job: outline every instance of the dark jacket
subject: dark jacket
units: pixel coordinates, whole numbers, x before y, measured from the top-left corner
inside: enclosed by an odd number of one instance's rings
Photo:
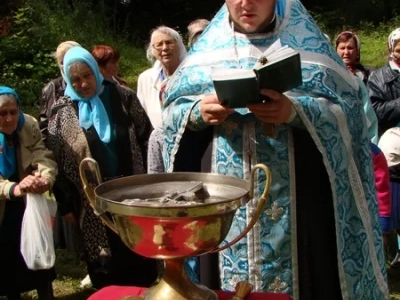
[[[54,101],[48,123],[48,148],[53,151],[60,167],[54,188],[54,193],[59,204],[59,211],[61,215],[73,212],[79,214],[82,205],[81,201],[82,189],[78,168],[80,161],[86,157],[92,157],[98,161],[102,175],[107,173],[102,168],[104,161],[100,145],[92,130],[82,130],[79,125],[78,116],[78,106],[76,102],[72,102],[69,97],[61,97]],[[146,173],[148,140],[153,128],[134,91],[120,86],[112,82],[105,80],[103,84],[108,87],[112,118],[116,138],[117,176],[125,176]]]
[[[79,166],[83,158],[91,157],[98,162],[103,181],[118,177],[146,173],[146,166],[148,138],[153,129],[150,121],[133,90],[122,87],[116,83],[104,80],[103,84],[104,88],[99,96],[106,110],[114,134],[109,144],[102,143],[93,125],[85,130],[80,126],[78,103],[66,96],[56,99],[51,109],[52,114],[49,119],[47,142],[49,149],[53,151],[56,160],[59,164],[59,173],[56,179],[54,193],[59,206],[60,215],[73,213],[79,222],[81,231],[77,238],[82,239],[87,267],[93,286],[98,289],[110,285],[132,285],[148,287],[157,279],[157,264],[155,260],[142,257],[133,252],[124,245],[120,237],[105,227],[100,218],[96,216],[84,192],[79,170]],[[98,184],[88,170],[87,178],[90,184]],[[111,251],[110,255],[107,249]]]
[[[40,101],[39,126],[42,133],[43,139],[46,144],[48,132],[48,120],[51,115],[51,108],[53,105],[54,101],[61,97],[63,97],[66,86],[65,80],[61,76],[52,80],[47,84],[46,84],[42,90],[42,93]]]
[[[396,71],[392,70],[389,64],[386,65],[374,71],[370,76],[367,85],[371,102],[377,116],[379,129],[379,136],[389,128],[397,126],[400,122],[400,74]]]
[[[365,84],[367,84],[369,77],[374,70],[374,68],[363,66],[365,65],[359,64],[361,65],[358,65],[357,69],[361,71],[363,73],[364,77],[362,80],[364,83]]]

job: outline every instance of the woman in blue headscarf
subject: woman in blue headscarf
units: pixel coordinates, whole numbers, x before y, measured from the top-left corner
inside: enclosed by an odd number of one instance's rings
[[[52,153],[45,148],[39,128],[38,122],[32,117],[23,113],[20,108],[20,100],[17,93],[11,88],[4,86],[0,86],[0,263],[1,269],[5,271],[0,284],[0,296],[7,296],[7,300],[21,299],[20,293],[31,290],[37,289],[39,298],[47,300],[53,299],[53,294],[51,282],[55,279],[55,269],[34,271],[28,269],[20,252],[20,241],[22,221],[25,209],[24,193],[44,193],[52,187],[57,173],[57,167]]]
[[[84,256],[92,284],[96,288],[115,284],[149,286],[157,279],[157,266],[156,261],[144,258],[133,253],[123,244],[118,236],[105,227],[93,211],[84,195],[79,176],[78,166],[83,158],[92,157],[98,162],[104,181],[119,177],[145,173],[147,162],[147,144],[152,128],[151,124],[136,95],[131,89],[125,88],[103,78],[95,59],[88,51],[80,47],[74,47],[66,53],[63,63],[66,83],[65,96],[55,101],[52,108],[53,114],[49,119],[48,132],[48,146],[53,151],[60,166],[60,173],[56,181],[54,192],[59,205],[60,214],[79,223],[83,239]]]

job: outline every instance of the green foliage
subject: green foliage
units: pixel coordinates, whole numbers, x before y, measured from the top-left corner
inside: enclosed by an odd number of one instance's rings
[[[310,13],[316,21],[323,32],[329,35],[333,45],[335,48],[335,39],[342,31],[352,31],[360,38],[361,46],[361,63],[366,66],[377,68],[383,66],[386,62],[388,58],[387,39],[392,30],[400,26],[400,15],[386,22],[382,22],[375,24],[371,21],[361,21],[351,26],[351,22],[345,22],[346,18],[341,16],[337,10],[329,11],[325,11],[317,8]]]
[[[390,33],[396,28],[397,28],[400,20],[398,17],[390,21],[376,25],[370,22],[361,22],[358,26],[350,27],[342,27],[342,30],[338,30],[335,34],[336,37],[340,32],[340,31],[347,30],[353,31],[355,33],[359,36],[361,44],[361,63],[367,66],[374,67],[381,67],[387,62],[388,56],[387,40]]]
[[[90,1],[74,1],[74,11],[62,1],[50,0],[31,0],[15,12],[12,18],[12,24],[10,33],[0,39],[0,83],[10,86],[18,91],[25,106],[32,106],[38,103],[42,87],[50,80],[61,75],[53,55],[59,43],[68,40],[74,40],[90,51],[95,44],[106,44],[116,48],[121,54],[120,64],[122,77],[126,79],[132,88],[136,88],[137,74],[149,67],[144,54],[144,49],[139,49],[128,44],[122,36],[114,38],[108,28],[108,20],[105,16],[105,7],[99,2],[94,9]]]
[[[378,25],[375,25],[371,23],[361,23],[357,32],[360,36],[361,42],[361,59],[364,64],[376,67],[382,66],[386,62],[388,58],[388,54],[387,41],[389,35],[395,28],[399,27],[400,21],[400,16],[398,16],[387,22],[383,23],[383,22]]]
[[[37,94],[38,83],[56,76],[57,72],[57,67],[52,56],[48,43],[51,38],[49,34],[44,34],[41,30],[41,23],[36,11],[30,7],[26,6],[18,10],[14,16],[14,20],[10,34],[0,40],[0,83],[11,86],[17,90],[26,104],[33,104],[38,98],[34,99],[34,95]]]
[[[184,35],[188,22],[197,17],[205,17],[210,18],[223,1],[216,1],[213,6],[196,10],[202,1],[187,2],[180,0],[174,0],[175,4],[181,3],[183,5],[172,5],[168,2],[149,2],[135,0],[127,7],[118,6],[117,32],[113,34],[113,0],[54,0],[32,0],[24,1],[24,5],[12,15],[12,23],[10,31],[6,36],[0,38],[0,84],[5,84],[14,88],[20,93],[25,109],[38,103],[42,87],[51,79],[58,77],[60,73],[55,60],[52,55],[59,43],[68,40],[76,41],[89,50],[96,44],[105,44],[115,47],[121,53],[120,68],[120,75],[126,80],[132,88],[136,88],[137,76],[143,71],[150,66],[145,57],[144,49],[150,29],[162,23],[177,29]],[[400,25],[400,16],[386,23],[377,23],[373,17],[370,22],[360,22],[353,18],[348,9],[356,9],[345,6],[338,11],[337,6],[332,4],[319,8],[314,8],[311,13],[323,31],[329,35],[333,41],[339,32],[350,29],[360,36],[362,47],[362,63],[368,66],[378,67],[384,64],[387,58],[386,39],[392,29]],[[383,2],[370,0],[363,6],[358,6],[360,14],[375,9],[382,19]],[[343,5],[354,5],[347,0],[340,0]],[[392,2],[391,7],[394,14],[396,7]],[[136,14],[130,13],[134,7]],[[359,5],[361,0],[356,0]],[[122,17],[121,12],[126,12]]]

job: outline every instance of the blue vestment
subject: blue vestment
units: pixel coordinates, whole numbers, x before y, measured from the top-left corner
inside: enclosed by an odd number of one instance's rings
[[[371,157],[370,140],[367,118],[363,108],[367,95],[361,81],[351,74],[300,2],[296,0],[278,0],[276,8],[276,26],[272,32],[259,34],[244,34],[236,32],[231,27],[226,6],[221,9],[170,80],[167,90],[163,119],[165,138],[163,151],[165,168],[168,172],[174,171],[174,163],[185,131],[201,131],[209,127],[200,116],[199,104],[204,95],[215,92],[210,77],[211,67],[238,68],[252,68],[263,53],[272,43],[279,39],[283,45],[288,45],[301,53],[303,85],[285,94],[292,100],[297,115],[291,122],[277,125],[275,139],[264,137],[262,123],[246,108],[238,109],[221,124],[213,127],[213,147],[212,172],[249,180],[251,168],[259,162],[269,166],[272,172],[272,184],[267,207],[257,223],[245,238],[220,254],[221,289],[233,290],[237,281],[247,280],[254,285],[255,290],[288,293],[298,300],[298,265],[296,235],[296,176],[307,176],[307,174],[297,174],[294,169],[293,127],[306,129],[321,154],[329,179],[334,204],[340,285],[343,299],[388,299],[388,290]],[[225,242],[231,241],[243,230],[250,219],[264,187],[265,176],[259,173],[253,198],[247,206],[238,210]]]

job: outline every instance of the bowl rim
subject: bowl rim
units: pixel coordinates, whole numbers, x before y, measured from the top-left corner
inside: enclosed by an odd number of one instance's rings
[[[225,213],[229,210],[236,209],[241,206],[246,204],[250,199],[250,183],[246,180],[231,176],[211,173],[183,172],[168,173],[144,174],[127,176],[107,181],[100,184],[94,190],[96,201],[96,205],[100,206],[101,210],[124,215],[144,215],[158,217],[162,215],[170,217],[189,216],[204,216]],[[143,185],[150,180],[152,184],[170,181],[201,181],[207,184],[212,185],[219,184],[232,187],[238,190],[237,196],[217,201],[187,205],[170,205],[166,206],[158,205],[142,205],[139,203],[122,203],[103,196],[119,189],[125,189],[129,187],[128,183],[134,182],[134,185]],[[121,213],[125,210],[126,213]]]

